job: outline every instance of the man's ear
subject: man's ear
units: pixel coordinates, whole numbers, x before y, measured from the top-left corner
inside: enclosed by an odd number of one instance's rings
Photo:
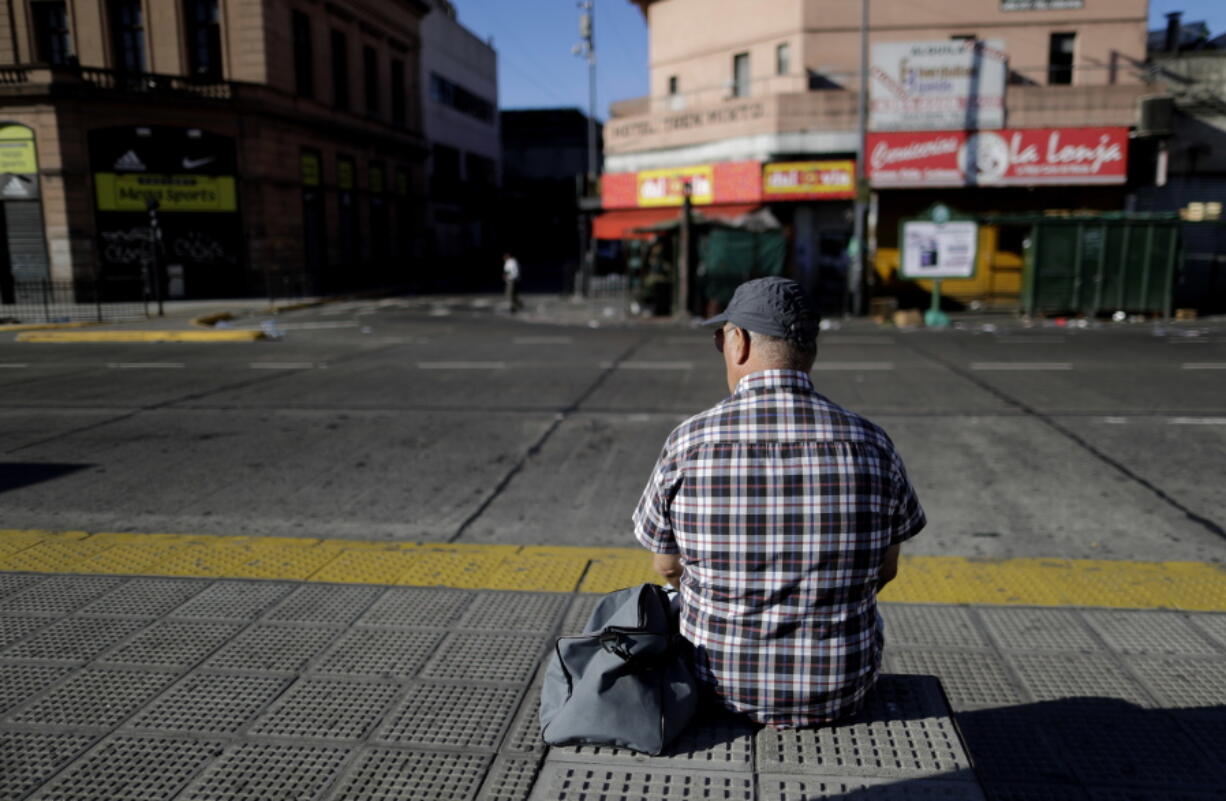
[[[751,347],[751,340],[746,329],[739,327],[737,329],[737,341],[736,348],[734,352],[734,362],[739,365],[744,364],[748,361]]]

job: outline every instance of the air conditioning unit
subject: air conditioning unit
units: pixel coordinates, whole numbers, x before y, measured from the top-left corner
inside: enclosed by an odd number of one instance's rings
[[[1171,136],[1174,132],[1175,99],[1169,95],[1150,95],[1139,98],[1139,116],[1137,128],[1137,136]]]

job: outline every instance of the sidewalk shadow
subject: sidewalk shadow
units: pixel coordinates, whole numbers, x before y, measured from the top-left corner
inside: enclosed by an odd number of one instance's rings
[[[94,466],[90,464],[25,463],[21,462],[0,462],[0,493],[16,489],[26,486],[52,480]]]

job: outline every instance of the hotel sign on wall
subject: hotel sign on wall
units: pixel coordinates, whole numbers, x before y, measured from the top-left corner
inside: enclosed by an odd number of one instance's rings
[[[1084,0],[1001,0],[1001,10],[1006,12],[1013,11],[1028,11],[1075,10],[1084,8]]]
[[[873,188],[1122,184],[1127,179],[1128,128],[1011,129],[970,133],[963,131],[875,133],[868,134],[866,172]]]
[[[888,42],[873,44],[870,85],[869,129],[874,130],[924,130],[970,128],[996,128],[1004,126],[1004,100],[1007,66],[1002,40],[947,40],[924,42]]]
[[[781,162],[764,165],[762,198],[772,200],[813,200],[854,198],[855,192],[855,163],[851,160],[830,161]]]

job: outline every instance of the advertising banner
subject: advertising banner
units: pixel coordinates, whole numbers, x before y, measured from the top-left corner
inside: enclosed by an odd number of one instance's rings
[[[94,177],[98,210],[103,212],[120,211],[146,212],[148,199],[157,200],[160,212],[237,212],[237,201],[234,178],[230,176],[175,175],[96,173]]]
[[[714,201],[714,168],[711,164],[692,167],[653,170],[637,172],[637,197],[639,207],[666,206],[680,206],[683,201],[685,183],[689,183],[691,190],[691,202],[696,205],[709,204]]]
[[[765,165],[763,175],[763,198],[769,200],[813,200],[854,198],[855,192],[855,162],[851,160],[832,161],[780,162]]]
[[[875,133],[868,134],[866,172],[873,188],[1122,184],[1127,179],[1128,128],[1102,128],[1020,129],[968,133],[964,131]]]
[[[949,40],[925,42],[888,42],[873,44],[870,84],[869,130],[920,130],[998,128],[1004,126],[1004,97],[1007,73],[1007,59],[1001,40]]]
[[[956,278],[970,278],[974,276],[979,227],[973,222],[954,221],[942,223],[922,221],[907,221],[903,225],[901,273],[904,278],[915,279]]]
[[[692,205],[699,206],[715,204],[756,202],[762,199],[762,167],[758,161],[745,161],[657,169],[635,172],[605,174],[601,179],[602,206],[606,209],[667,207],[678,207],[683,204],[685,183],[689,182]]]
[[[0,173],[28,175],[36,174],[38,170],[33,131],[24,125],[0,125]]]

